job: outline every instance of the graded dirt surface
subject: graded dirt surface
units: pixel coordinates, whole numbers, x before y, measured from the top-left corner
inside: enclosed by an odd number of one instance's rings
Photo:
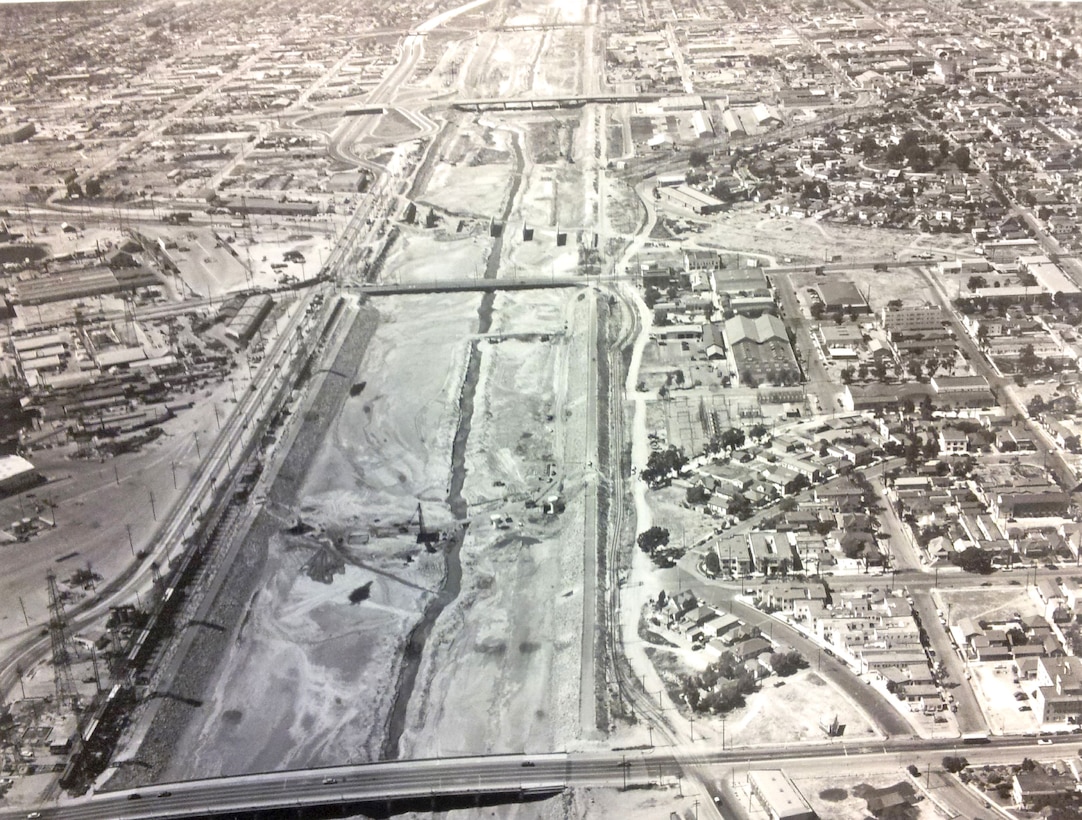
[[[687,220],[705,228],[699,233],[690,235],[695,243],[736,251],[778,265],[785,265],[784,258],[790,258],[793,264],[817,265],[838,255],[842,263],[854,259],[892,261],[896,258],[907,259],[918,253],[929,252],[939,254],[971,256],[972,241],[968,235],[942,235],[931,236],[913,231],[875,229],[820,220],[773,216],[765,212],[762,204],[741,204],[709,221],[699,220],[688,213],[669,208],[662,209],[669,218]]]
[[[406,637],[419,619],[425,602],[439,588],[444,570],[444,556],[417,544],[416,505],[422,501],[427,525],[436,528],[449,522],[443,502],[450,468],[449,457],[468,338],[476,322],[476,295],[397,297],[378,302],[379,324],[356,373],[328,373],[348,380],[357,388],[333,421],[292,509],[268,504],[268,512],[281,519],[281,531],[271,539],[265,568],[240,630],[222,662],[209,702],[214,706],[192,723],[173,774],[191,777],[377,759],[394,693],[393,683]]]
[[[596,478],[583,461],[585,403],[583,370],[575,364],[586,357],[586,339],[576,328],[586,320],[587,303],[573,290],[497,296],[489,342],[478,345],[481,364],[466,459],[465,499],[469,502],[470,523],[462,549],[463,582],[461,594],[434,629],[420,672],[403,745],[404,756],[534,751],[558,749],[578,735],[580,647],[583,611],[582,488]],[[557,494],[567,503],[563,513],[546,516],[541,507],[546,497]]]
[[[416,228],[402,231],[384,266],[380,283],[430,286],[449,281],[472,279],[479,279],[484,275],[485,263],[489,250],[487,238],[475,235],[449,236]]]

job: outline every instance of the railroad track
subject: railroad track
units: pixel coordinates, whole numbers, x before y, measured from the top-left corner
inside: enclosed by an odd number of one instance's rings
[[[606,345],[608,366],[607,403],[607,420],[609,431],[607,458],[611,480],[608,536],[606,546],[606,650],[613,679],[620,697],[633,711],[635,716],[644,720],[673,745],[679,740],[676,729],[666,718],[660,703],[655,703],[626,665],[624,660],[623,637],[619,616],[621,587],[620,578],[620,562],[624,527],[628,519],[625,495],[626,489],[621,461],[622,443],[624,439],[624,415],[621,373],[623,348],[634,340],[637,327],[637,319],[632,327],[623,326],[621,337]]]

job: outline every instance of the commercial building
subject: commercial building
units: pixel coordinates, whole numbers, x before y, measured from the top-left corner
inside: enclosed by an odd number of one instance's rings
[[[817,820],[817,815],[789,777],[779,769],[749,771],[748,782],[751,793],[756,797],[771,820]]]
[[[769,576],[779,572],[784,573],[796,566],[797,558],[794,548],[795,537],[793,533],[775,531],[749,532],[745,536],[753,570]]]
[[[846,280],[840,280],[831,282],[824,282],[816,285],[815,289],[820,298],[825,309],[832,312],[870,313],[871,310],[864,296],[853,282]]]
[[[1053,295],[1061,293],[1066,294],[1078,294],[1080,289],[1064,272],[1059,266],[1043,255],[1019,257],[1018,262],[1019,269],[1033,276],[1043,290]]]
[[[942,311],[938,306],[922,305],[909,305],[896,307],[884,307],[881,311],[880,317],[883,328],[889,332],[911,333],[936,330],[942,329],[945,321]]]
[[[1082,715],[1082,659],[1072,656],[1055,658],[1037,657],[1036,679],[1038,687],[1035,693],[1035,712],[1040,722],[1077,722]]]

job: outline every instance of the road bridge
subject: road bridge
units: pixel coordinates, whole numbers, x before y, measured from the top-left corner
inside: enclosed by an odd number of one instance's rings
[[[454,109],[466,111],[511,110],[529,110],[559,108],[577,108],[589,104],[608,104],[650,102],[656,102],[662,98],[660,94],[603,94],[601,95],[584,95],[511,99],[505,98],[488,98],[462,99],[451,104]]]
[[[371,296],[387,296],[392,295],[467,292],[511,291],[582,287],[590,286],[591,282],[584,278],[538,278],[536,279],[474,279],[433,282],[363,285],[360,289],[360,293]]]
[[[303,818],[304,812],[329,807],[375,807],[388,814],[414,807],[447,807],[452,799],[461,805],[524,801],[555,795],[570,787],[645,788],[664,785],[667,779],[682,776],[684,765],[730,767],[800,767],[802,761],[814,761],[839,771],[860,769],[860,761],[905,760],[933,764],[946,751],[980,754],[981,760],[1016,760],[1027,755],[1037,758],[1045,750],[1049,759],[1077,753],[1078,735],[1051,736],[1052,745],[1038,746],[1034,738],[992,738],[980,746],[963,746],[960,738],[844,741],[720,749],[703,743],[668,748],[636,747],[595,752],[497,755],[396,761],[228,777],[156,785],[133,790],[101,793],[38,809],[41,820],[130,820],[155,817],[181,818],[271,814],[287,808]],[[29,808],[0,810],[0,820],[25,816]]]

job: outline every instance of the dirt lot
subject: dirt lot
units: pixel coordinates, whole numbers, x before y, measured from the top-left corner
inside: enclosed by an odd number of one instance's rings
[[[831,271],[824,276],[817,276],[812,272],[791,274],[789,278],[801,301],[810,305],[809,296],[806,290],[827,281],[849,280],[864,294],[872,310],[880,310],[891,300],[900,300],[906,304],[935,303],[934,297],[924,279],[916,269],[891,267],[888,271],[876,272],[869,267],[855,270]]]
[[[950,604],[950,623],[955,624],[962,618],[970,618],[977,622],[982,618],[992,621],[1009,618],[1016,612],[1023,616],[1040,614],[1035,603],[1026,588],[1021,586],[1002,586],[979,589],[953,590],[939,590],[936,594],[943,605],[941,609],[946,613],[946,605]]]

